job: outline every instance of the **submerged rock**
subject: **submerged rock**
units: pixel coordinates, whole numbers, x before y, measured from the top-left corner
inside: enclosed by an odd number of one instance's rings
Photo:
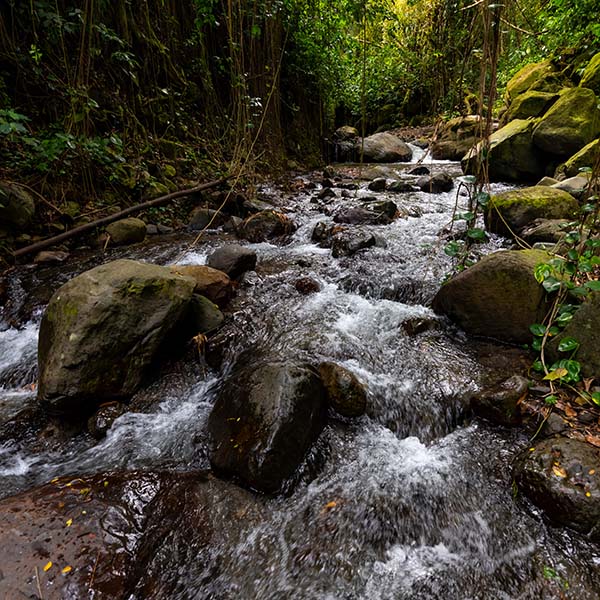
[[[241,237],[255,243],[264,241],[292,233],[296,228],[293,222],[283,214],[273,210],[265,210],[257,213],[247,218],[239,228],[238,232]]]
[[[450,191],[454,186],[453,180],[447,173],[438,173],[432,176],[425,176],[420,178],[417,182],[417,186],[424,192],[437,194]]]
[[[365,413],[367,405],[367,396],[365,387],[351,371],[333,362],[324,362],[319,365],[319,372],[327,393],[329,404],[339,414],[346,417],[358,417]]]
[[[331,239],[332,257],[337,258],[344,256],[350,256],[362,249],[372,247],[377,245],[377,238],[371,232],[358,228],[345,229],[345,228],[333,234]]]
[[[511,426],[520,424],[521,420],[521,413],[518,406],[519,402],[527,393],[529,385],[529,381],[525,378],[521,376],[515,375],[490,388],[484,390],[471,400],[471,407],[474,413],[495,423]]]
[[[165,339],[185,313],[193,294],[194,281],[190,278],[174,274],[167,268],[129,260],[118,260],[95,268],[74,278],[57,290],[45,310],[40,327],[38,355],[39,374],[38,399],[52,411],[65,414],[88,413],[103,402],[129,397],[139,387]]]
[[[535,442],[521,454],[515,465],[514,476],[520,490],[553,521],[558,524],[570,527],[587,535],[595,541],[600,541],[600,449],[581,441],[562,437]]]
[[[88,432],[96,439],[101,439],[106,436],[107,431],[111,428],[115,420],[127,411],[126,406],[124,404],[117,402],[112,402],[100,407],[87,421]]]
[[[534,269],[538,263],[548,261],[548,254],[542,251],[530,250],[521,251],[500,251],[484,257],[479,262],[458,274],[441,287],[433,301],[433,308],[438,313],[445,314],[468,333],[514,343],[528,343],[531,339],[530,324],[542,322],[547,311],[544,289],[539,285],[534,276]]]
[[[525,227],[537,219],[569,219],[576,216],[579,208],[576,199],[565,191],[546,186],[536,186],[527,188],[511,190],[492,196],[485,217],[487,227],[491,232],[510,237],[518,233]]]
[[[289,362],[274,362],[241,367],[233,371],[219,393],[208,422],[208,429],[211,440],[209,458],[215,471],[226,476],[234,476],[253,488],[268,493],[279,492],[287,479],[291,477],[322,430],[326,421],[326,393],[320,378],[313,368],[308,365]]]
[[[257,255],[255,251],[237,244],[230,244],[217,248],[207,259],[208,266],[225,273],[232,279],[238,279],[244,272],[254,270],[257,262]]]
[[[147,231],[145,222],[140,219],[133,217],[122,219],[110,224],[106,227],[106,231],[110,237],[112,243],[116,245],[127,245],[141,242],[145,239]]]

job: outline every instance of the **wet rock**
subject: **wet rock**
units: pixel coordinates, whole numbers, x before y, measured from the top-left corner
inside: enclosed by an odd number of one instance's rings
[[[242,203],[242,207],[245,212],[245,214],[250,215],[255,214],[260,212],[273,210],[273,205],[268,202],[261,200],[257,198],[245,198]]]
[[[422,165],[414,168],[406,172],[408,173],[406,174],[418,176],[429,175],[431,170],[427,167]]]
[[[146,223],[140,219],[133,217],[129,218],[123,219],[110,224],[106,227],[106,231],[110,237],[110,241],[116,245],[127,245],[142,242],[146,236]]]
[[[34,259],[34,263],[60,263],[65,261],[70,255],[68,252],[62,251],[56,250],[58,251],[42,251],[37,254]]]
[[[409,146],[397,137],[389,133],[381,132],[364,138],[362,147],[363,153],[363,159],[367,162],[389,163],[394,162],[407,162],[411,160],[412,156],[412,151]],[[360,152],[360,142],[358,142],[359,149]]]
[[[350,256],[362,249],[372,247],[377,245],[377,239],[373,233],[358,228],[343,229],[333,234],[331,241],[332,255],[335,259],[344,256]]]
[[[548,359],[554,361],[569,357],[568,354],[559,352],[558,348],[562,340],[567,337],[573,337],[579,344],[575,360],[580,361],[582,374],[586,377],[600,378],[600,346],[598,342],[598,333],[600,329],[600,292],[593,292],[590,300],[584,303],[575,313],[572,319],[558,335],[550,340],[546,347]]]
[[[533,142],[536,147],[545,152],[565,159],[571,156],[596,138],[600,133],[600,110],[597,105],[598,101],[593,91],[586,88],[571,88],[563,91],[560,97],[534,128],[533,133]]]
[[[158,228],[156,224],[147,224],[146,227],[146,234],[151,236],[156,235],[159,233]]]
[[[532,443],[533,450],[527,448],[520,456],[515,464],[514,475],[520,490],[554,522],[561,525],[570,527],[587,535],[595,541],[600,541],[600,449],[584,442],[563,437],[548,439]]]
[[[50,411],[62,414],[88,413],[101,403],[131,396],[144,379],[159,349],[184,313],[192,299],[194,281],[190,278],[174,274],[167,268],[129,260],[118,260],[95,268],[74,278],[57,290],[45,310],[40,327],[38,356],[39,374],[38,398]]]
[[[401,193],[405,193],[409,192],[416,191],[416,188],[411,184],[407,182],[403,181],[392,181],[388,187],[388,192]]]
[[[447,173],[439,173],[432,176],[424,176],[417,181],[417,186],[424,192],[437,194],[450,191],[455,186],[452,179]]]
[[[351,371],[333,362],[324,362],[319,365],[319,372],[327,393],[329,404],[336,412],[345,417],[357,417],[362,415],[366,412],[367,402],[367,396],[365,387]]]
[[[324,178],[321,183],[323,189],[324,188],[333,188],[335,184],[331,178]]]
[[[229,244],[229,245],[218,247],[212,254],[208,256],[207,263],[208,266],[226,273],[230,278],[235,279],[239,278],[244,272],[254,270],[257,262],[257,255],[255,251],[236,244]]]
[[[217,575],[220,562],[228,557],[220,555],[219,547],[224,535],[242,538],[243,525],[257,525],[266,515],[259,497],[201,473],[128,472],[56,479],[51,483],[0,501],[0,519],[4,525],[0,532],[0,562],[2,569],[0,588],[6,598],[146,598],[181,598],[181,567],[192,563],[209,579]]]
[[[314,279],[310,277],[304,277],[295,281],[294,284],[295,289],[302,295],[308,295],[314,293],[319,292],[321,288],[320,284]]]
[[[544,175],[547,161],[543,154],[533,145],[532,134],[535,124],[534,120],[517,120],[512,121],[491,135],[488,162],[489,177],[491,181],[536,181]],[[476,174],[482,157],[483,145],[480,143],[468,152],[461,161],[463,171],[467,174]]]
[[[193,294],[185,314],[176,330],[174,334],[177,338],[181,339],[181,343],[188,339],[193,335],[199,334],[208,334],[213,332],[223,324],[224,317],[217,305],[212,302],[207,298],[199,294]]]
[[[174,273],[193,278],[195,282],[194,292],[206,297],[212,302],[220,307],[224,307],[231,299],[235,292],[234,284],[226,273],[208,266],[201,265],[190,265],[188,266],[173,266],[169,268]]]
[[[349,126],[342,126],[335,131],[332,137],[332,139],[334,146],[334,160],[340,162],[354,160],[357,156],[357,142],[359,138],[358,130],[356,128]]]
[[[227,219],[223,225],[223,231],[233,233],[237,233],[244,220],[239,217],[233,216]]]
[[[326,187],[320,191],[316,196],[319,200],[323,200],[332,199],[336,197],[336,193],[329,187]]]
[[[535,185],[538,186],[551,186],[559,181],[551,177],[545,176]]]
[[[7,226],[8,228],[20,231],[26,228],[31,222],[35,214],[35,203],[32,196],[23,188],[17,184],[4,182],[0,182],[0,226]]]
[[[506,342],[527,343],[531,341],[530,324],[542,322],[547,310],[544,290],[533,277],[536,265],[549,259],[545,252],[532,250],[522,251],[500,251],[484,257],[477,263],[458,274],[443,285],[433,300],[433,308],[438,313],[447,315],[468,333],[479,336],[493,338]]]
[[[294,223],[287,217],[283,214],[272,210],[267,210],[254,214],[245,220],[239,229],[239,235],[245,239],[255,243],[262,242],[278,237],[291,234],[295,229]]]
[[[373,180],[368,184],[368,189],[375,192],[381,192],[386,190],[386,188],[387,182],[385,178],[377,178]]]
[[[174,231],[174,228],[169,226],[164,225],[159,223],[156,226],[159,234],[163,235],[171,233]]]
[[[410,336],[415,336],[421,333],[434,329],[438,324],[437,319],[431,318],[425,318],[416,317],[409,319],[402,322],[402,329]]]
[[[311,236],[311,240],[316,243],[323,247],[330,247],[331,241],[332,236],[334,232],[336,226],[324,221],[322,221],[317,223],[313,229]]]
[[[555,412],[551,412],[550,414],[542,426],[541,433],[543,437],[551,437],[562,433],[569,429],[569,425],[567,421],[560,416]]]
[[[359,186],[356,183],[352,182],[338,182],[336,186],[337,188],[350,191],[357,190]]]
[[[326,419],[326,393],[320,378],[311,366],[289,362],[273,362],[239,367],[232,372],[219,394],[209,417],[208,428],[211,441],[209,457],[214,470],[223,475],[236,477],[253,488],[268,493],[276,493],[294,473],[325,425]]]
[[[578,203],[571,195],[564,191],[546,186],[536,186],[527,188],[511,190],[492,196],[485,217],[486,225],[491,232],[510,237],[520,232],[523,228],[539,218],[550,219],[570,219],[576,216],[578,211]]]
[[[570,222],[563,219],[536,219],[518,234],[523,240],[532,245],[538,243],[548,243],[555,244],[563,238],[568,230],[565,226]]]
[[[126,405],[116,402],[101,406],[94,415],[89,418],[87,422],[88,431],[94,438],[99,440],[105,437],[107,432],[112,426],[115,420],[120,416],[126,412]]]
[[[521,376],[515,375],[505,380],[498,384],[483,391],[471,399],[471,407],[474,413],[488,420],[501,425],[513,426],[521,423],[521,412],[519,408],[519,401],[528,393],[529,380]]]
[[[207,228],[216,229],[224,224],[226,216],[216,210],[202,207],[196,207],[192,213],[188,225],[189,228],[194,231],[199,231]]]
[[[392,222],[396,216],[398,209],[396,204],[391,201],[369,201],[363,203],[362,207],[354,207],[343,209],[334,215],[333,222],[357,225],[386,225]]]

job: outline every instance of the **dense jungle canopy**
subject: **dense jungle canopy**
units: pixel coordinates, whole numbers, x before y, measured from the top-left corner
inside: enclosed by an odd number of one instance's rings
[[[265,172],[288,166],[287,159],[305,165],[318,164],[326,152],[325,141],[337,125],[352,124],[364,132],[434,122],[438,117],[474,113],[499,97],[495,92],[521,65],[549,56],[576,71],[599,48],[598,0],[509,0],[500,3],[489,0],[122,0],[7,0],[0,5],[0,160],[3,178],[28,184],[64,212],[78,213],[86,202],[120,203],[124,194],[133,199],[164,193],[172,186],[164,161],[176,161],[177,172],[193,179],[244,162]]]

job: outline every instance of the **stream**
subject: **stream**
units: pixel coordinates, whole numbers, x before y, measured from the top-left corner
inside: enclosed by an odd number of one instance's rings
[[[258,268],[244,276],[237,297],[227,309],[223,331],[230,336],[220,371],[185,360],[176,361],[132,400],[145,408],[119,416],[105,439],[97,443],[86,432],[64,437],[46,427],[41,435],[35,424],[18,429],[11,424],[16,415],[35,400],[37,334],[44,305],[57,286],[98,263],[125,257],[161,264],[204,264],[209,253],[234,235],[212,231],[190,250],[191,233],[177,233],[149,240],[142,245],[111,250],[102,256],[81,251],[61,266],[23,266],[12,272],[0,335],[0,497],[5,498],[64,475],[87,475],[109,471],[153,470],[192,471],[208,469],[205,426],[218,387],[242,351],[316,362],[332,360],[351,370],[368,388],[368,414],[356,420],[331,420],[301,468],[294,491],[272,499],[255,495],[263,519],[221,520],[222,536],[211,552],[220,569],[208,578],[202,561],[190,560],[170,575],[178,584],[177,599],[395,599],[478,600],[600,598],[600,549],[569,530],[551,527],[534,507],[513,493],[511,459],[529,443],[525,431],[500,428],[470,417],[467,407],[470,396],[488,382],[510,376],[511,349],[471,340],[429,309],[431,300],[452,266],[440,234],[450,223],[458,189],[443,194],[370,192],[363,181],[356,195],[392,199],[406,215],[389,225],[365,227],[378,235],[379,245],[337,260],[310,240],[312,231],[318,221],[332,221],[322,210],[356,203],[356,198],[338,198],[323,207],[310,200],[316,193],[265,186],[260,194],[284,209],[299,227],[286,245],[241,242],[258,252]],[[320,292],[301,296],[293,285],[302,276],[319,281]],[[424,160],[430,169],[460,176],[460,164]],[[478,250],[485,254],[506,246],[507,240],[494,236]],[[403,173],[415,164],[385,166],[400,179],[415,180]],[[222,509],[217,502],[212,509],[218,517]]]

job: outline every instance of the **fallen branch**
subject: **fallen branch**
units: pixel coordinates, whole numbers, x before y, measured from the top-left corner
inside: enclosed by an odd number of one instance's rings
[[[168,203],[173,200],[215,187],[226,182],[230,177],[226,177],[221,179],[203,184],[192,188],[177,191],[133,206],[111,215],[86,224],[58,235],[35,243],[20,249],[14,251],[12,255],[15,261],[24,256],[52,246],[69,239],[80,236],[98,227],[105,226],[113,222],[146,209]]]

